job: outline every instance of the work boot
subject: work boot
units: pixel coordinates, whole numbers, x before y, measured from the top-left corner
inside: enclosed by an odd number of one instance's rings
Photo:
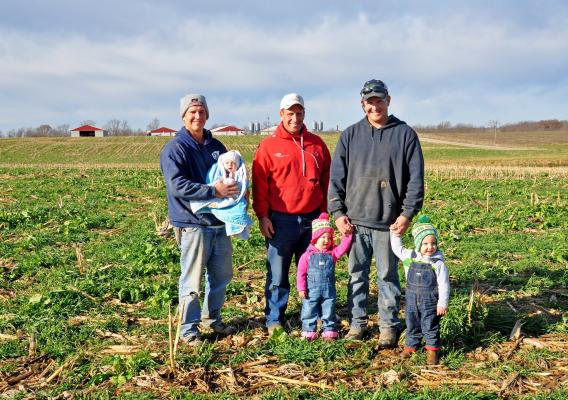
[[[403,359],[408,359],[412,357],[412,355],[417,351],[413,348],[409,347],[405,347],[403,351],[400,354],[400,358]]]
[[[234,334],[238,331],[237,330],[234,326],[228,325],[221,321],[209,327],[209,328],[215,333],[219,335],[230,335]]]
[[[180,342],[186,344],[187,346],[194,347],[202,344],[203,342],[199,333],[195,333],[197,334],[190,334],[186,336],[180,336]]]
[[[366,331],[366,328],[362,327],[351,327],[344,339],[349,340],[362,340],[365,335]]]
[[[439,363],[439,359],[438,350],[427,350],[427,359],[426,361],[427,365],[438,365]]]
[[[397,346],[397,339],[398,339],[396,330],[387,328],[385,328],[380,330],[379,341],[378,346],[385,349],[388,348],[393,348]]]

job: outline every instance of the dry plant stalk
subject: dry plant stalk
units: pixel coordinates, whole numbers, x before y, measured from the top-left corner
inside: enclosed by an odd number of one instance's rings
[[[471,325],[472,321],[472,315],[474,300],[474,287],[472,287],[470,295],[470,298],[468,308],[468,324]]]
[[[81,250],[80,244],[76,243],[72,245],[73,246],[75,250],[77,261],[77,265],[80,272],[80,273],[84,273],[85,272],[83,262],[83,256]]]
[[[176,331],[176,335],[173,350],[173,354],[174,360],[177,353],[177,348],[178,346],[181,328],[181,323],[185,309],[186,302],[185,298],[182,304],[180,309],[180,307],[177,308],[180,310],[178,317]]]
[[[171,308],[169,305],[168,310],[168,334],[169,354],[170,364],[172,371],[175,371],[175,366],[173,348],[174,350],[173,341],[173,320],[171,312]]]
[[[35,357],[36,351],[36,344],[35,335],[32,333],[29,338],[29,344],[28,353],[28,357],[32,358]]]

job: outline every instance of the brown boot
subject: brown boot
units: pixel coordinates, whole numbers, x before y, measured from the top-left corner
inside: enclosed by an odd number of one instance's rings
[[[438,365],[439,363],[439,359],[438,350],[427,350],[427,359],[426,361],[427,365]]]
[[[400,358],[403,359],[409,359],[416,351],[416,350],[410,347],[405,347],[403,351],[400,354]]]

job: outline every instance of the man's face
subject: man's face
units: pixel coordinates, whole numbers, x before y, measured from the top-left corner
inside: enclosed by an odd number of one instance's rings
[[[189,132],[196,133],[202,133],[204,127],[207,120],[206,111],[204,107],[200,105],[191,105],[187,110],[183,118],[184,125]]]
[[[289,133],[296,134],[300,132],[302,128],[305,112],[303,107],[299,104],[295,104],[288,109],[281,109],[280,112],[281,119],[284,127]]]
[[[362,105],[365,112],[371,124],[381,126],[385,125],[388,120],[388,107],[390,103],[390,96],[388,96],[384,99],[375,96],[370,98],[366,100],[361,100]]]

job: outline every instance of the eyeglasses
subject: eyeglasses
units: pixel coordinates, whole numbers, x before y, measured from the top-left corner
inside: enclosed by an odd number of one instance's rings
[[[365,83],[360,93],[362,95],[360,96],[366,95],[370,93],[383,93],[388,96],[388,89],[386,85],[383,81],[374,79],[366,82]]]

